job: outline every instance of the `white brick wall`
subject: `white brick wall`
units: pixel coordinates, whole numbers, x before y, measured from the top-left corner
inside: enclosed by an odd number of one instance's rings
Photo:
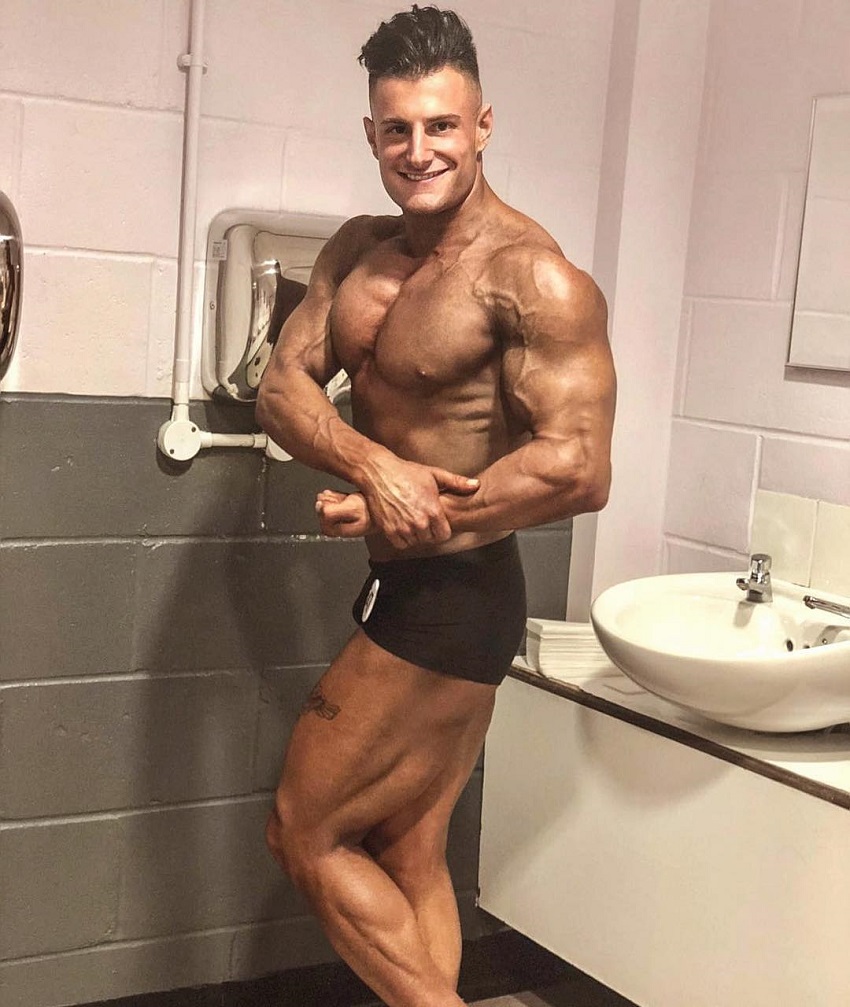
[[[107,395],[169,395],[173,330],[179,214],[184,77],[175,64],[188,39],[189,0],[78,0],[70,5],[43,0],[4,0],[0,54],[0,187],[15,201],[27,250],[19,357],[4,380],[2,390]],[[363,137],[362,116],[368,111],[365,74],[355,61],[361,45],[381,20],[405,6],[366,0],[321,0],[308,4],[287,0],[208,0],[199,185],[197,255],[202,258],[209,221],[221,210],[232,206],[338,214],[393,212]],[[496,110],[496,133],[487,155],[486,172],[499,194],[539,219],[581,267],[591,266],[614,0],[577,0],[571,4],[515,5],[503,0],[463,0],[454,6],[469,20],[478,44],[485,94]],[[202,395],[196,365],[192,394]],[[198,290],[194,317],[201,315]]]
[[[842,0],[777,0],[768,7],[743,0],[713,0],[698,168],[695,184],[685,290],[674,442],[669,470],[666,527],[666,570],[713,569],[721,563],[740,564],[754,544],[748,537],[759,489],[839,505],[850,505],[850,380],[847,375],[785,372],[801,226],[812,100],[818,94],[850,91],[850,7]],[[838,583],[834,575],[823,572],[821,588]],[[850,566],[850,550],[840,560]]]

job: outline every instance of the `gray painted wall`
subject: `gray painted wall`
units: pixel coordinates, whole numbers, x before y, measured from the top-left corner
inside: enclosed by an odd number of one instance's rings
[[[352,630],[349,607],[366,571],[364,545],[319,538],[312,508],[315,491],[335,482],[296,463],[276,464],[251,451],[207,451],[186,467],[170,466],[155,451],[155,433],[170,411],[165,401],[19,395],[0,398],[0,985],[2,1007],[47,1007],[248,977],[334,958],[306,909],[264,850],[263,828],[286,739],[305,695]],[[521,534],[532,614],[560,618],[564,613],[571,526],[566,523]],[[450,862],[468,937],[481,935],[476,897],[481,766],[457,805],[450,837]],[[251,409],[196,404],[193,415],[209,430],[253,429]]]

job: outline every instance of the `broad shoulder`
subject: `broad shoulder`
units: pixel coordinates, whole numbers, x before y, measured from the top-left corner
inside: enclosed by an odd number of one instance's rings
[[[360,215],[346,221],[327,242],[322,253],[322,259],[336,283],[340,283],[365,255],[379,244],[398,235],[402,230],[402,221],[400,216],[382,216]]]
[[[529,233],[525,240],[505,245],[495,250],[489,260],[485,280],[495,303],[523,317],[532,314],[554,314],[573,322],[607,321],[607,307],[601,291],[590,275],[567,260],[556,244],[543,233],[544,239],[538,234]]]

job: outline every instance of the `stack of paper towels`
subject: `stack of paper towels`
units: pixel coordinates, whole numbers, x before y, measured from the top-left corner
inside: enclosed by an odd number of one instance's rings
[[[527,618],[526,661],[530,667],[544,675],[559,678],[584,678],[617,673],[617,670],[603,650],[590,623],[574,623],[556,620]]]

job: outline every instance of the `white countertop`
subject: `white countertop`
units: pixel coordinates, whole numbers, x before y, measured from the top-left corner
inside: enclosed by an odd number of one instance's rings
[[[517,657],[513,667],[539,676],[542,681],[559,682],[582,691],[606,702],[683,731],[787,772],[850,794],[850,725],[803,733],[761,733],[712,722],[649,693],[633,682],[612,665],[610,669],[590,675],[543,675],[530,666],[523,658]]]

